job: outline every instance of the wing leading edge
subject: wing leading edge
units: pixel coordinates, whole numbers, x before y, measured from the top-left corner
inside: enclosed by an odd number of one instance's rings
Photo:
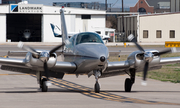
[[[26,67],[26,60],[25,59],[21,59],[9,58],[0,58],[0,64],[2,65],[15,66],[22,67]]]
[[[160,63],[160,65],[171,64],[172,63],[176,63],[180,62],[180,57],[169,57],[167,58],[161,58]]]

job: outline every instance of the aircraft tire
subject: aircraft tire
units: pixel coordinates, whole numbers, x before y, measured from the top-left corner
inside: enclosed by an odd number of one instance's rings
[[[44,78],[42,80],[42,89],[41,87],[42,92],[47,92],[48,88],[48,86],[46,86],[46,82],[47,80],[48,79]]]
[[[98,82],[96,82],[94,87],[95,93],[99,93],[100,91],[100,86]]]
[[[126,78],[124,88],[125,86],[125,92],[131,92],[132,83],[130,78]]]

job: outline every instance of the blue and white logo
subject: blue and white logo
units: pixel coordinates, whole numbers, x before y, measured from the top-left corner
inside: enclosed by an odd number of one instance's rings
[[[11,12],[18,12],[18,5],[11,5]]]
[[[60,28],[58,26],[51,23],[50,23],[52,30],[54,34],[54,37],[61,37],[62,35]]]

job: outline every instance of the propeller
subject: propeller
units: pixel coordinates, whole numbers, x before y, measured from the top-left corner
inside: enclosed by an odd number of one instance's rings
[[[153,59],[154,56],[159,56],[163,54],[165,54],[171,52],[176,52],[176,49],[172,48],[173,49],[167,49],[163,51],[161,51],[157,53],[153,54],[152,52],[145,52],[145,51],[137,42],[136,38],[134,38],[133,34],[132,34],[128,36],[128,40],[134,43],[135,43],[136,47],[141,51],[144,53],[144,57],[145,63],[143,73],[143,80],[141,84],[143,85],[147,85],[146,81],[146,77],[148,72],[149,64]]]
[[[39,55],[39,54],[40,53],[36,52],[36,50],[29,46],[24,46],[24,43],[20,42],[19,42],[17,46],[20,48],[32,53],[34,57],[35,56],[37,59]]]
[[[29,46],[25,46],[22,42],[19,42],[18,45],[18,47],[32,53],[33,57],[40,59],[44,64],[43,65],[44,70],[46,78],[47,78],[46,86],[52,85],[51,84],[49,81],[49,71],[47,63],[49,59],[50,55],[57,51],[57,50],[65,45],[65,43],[62,43],[62,44],[55,47],[48,52],[37,52],[36,50]]]

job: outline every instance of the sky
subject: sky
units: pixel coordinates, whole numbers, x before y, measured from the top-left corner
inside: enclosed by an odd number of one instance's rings
[[[30,3],[28,4],[38,4],[51,5],[52,7],[52,3],[55,2],[96,2],[105,3],[105,0],[26,0]],[[111,5],[115,8],[121,7],[121,2],[123,1],[119,0],[107,0],[108,4],[113,4]],[[124,7],[126,7],[126,8],[134,6],[137,2],[139,0],[124,0]]]

